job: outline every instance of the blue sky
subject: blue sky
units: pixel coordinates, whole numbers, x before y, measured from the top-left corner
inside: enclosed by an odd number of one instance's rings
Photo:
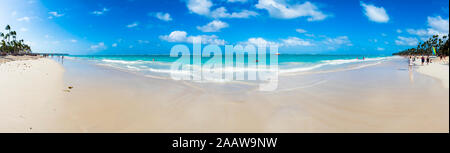
[[[256,44],[265,43],[279,46],[279,52],[284,53],[311,54],[387,54],[415,46],[421,41],[434,34],[447,34],[449,30],[449,5],[448,0],[361,0],[227,0],[87,0],[47,0],[43,1],[33,0],[6,0],[0,8],[0,27],[10,24],[26,42],[31,45],[33,52],[61,52],[75,54],[167,54],[172,46],[179,44],[192,45],[193,38],[202,38],[204,44],[232,45],[241,44]]]

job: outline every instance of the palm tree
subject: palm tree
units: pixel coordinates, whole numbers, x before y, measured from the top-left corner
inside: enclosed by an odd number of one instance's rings
[[[449,40],[450,34],[446,34],[448,35],[443,35],[441,39],[439,35],[434,35],[430,38],[427,40],[423,42],[419,42],[419,43],[416,48],[407,49],[398,53],[394,53],[394,55],[431,55],[433,47],[436,49],[436,54],[439,55],[448,55],[450,50],[449,49]]]
[[[17,31],[12,31],[10,32],[12,37],[13,37],[14,41],[16,40],[17,33],[15,32]]]
[[[17,38],[17,32],[12,30],[10,25],[8,25],[4,28],[9,32],[5,33],[0,33],[1,38],[2,37],[0,49],[1,52],[14,53],[30,53],[31,51],[31,47],[25,44],[23,39],[18,41]],[[11,36],[13,40],[11,42]]]
[[[9,31],[8,32],[7,37],[9,43],[9,38],[11,31],[10,32],[11,28],[10,25],[7,25],[5,28],[5,30]]]

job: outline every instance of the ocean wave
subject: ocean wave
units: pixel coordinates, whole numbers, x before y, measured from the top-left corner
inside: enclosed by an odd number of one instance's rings
[[[138,60],[139,61],[130,61],[120,60],[116,60],[104,59],[100,61],[104,62],[111,63],[128,64],[138,64],[142,62]]]
[[[138,60],[134,61],[118,60],[104,59],[102,60],[101,61],[101,62],[112,63],[123,64],[127,64],[131,65],[136,64],[151,64],[164,65],[168,66],[166,65],[170,65],[173,63],[165,62],[150,61]]]
[[[294,68],[286,69],[282,69],[280,70],[280,74],[287,73],[301,72],[306,71],[310,71],[321,67],[326,65],[328,64],[318,64],[313,66],[307,67]]]
[[[391,58],[389,57],[377,57],[375,58],[365,58],[365,60],[359,59],[346,59],[330,60],[326,60],[322,61],[322,62],[332,65],[346,64],[351,63],[361,62],[374,61],[385,60]]]
[[[387,60],[397,58],[395,57],[377,57],[375,58],[365,58],[365,60],[359,59],[346,59],[328,60],[324,60],[319,63],[321,64],[318,64],[308,67],[292,68],[288,69],[284,69],[280,70],[280,74],[287,73],[293,73],[300,72],[309,71],[323,67],[329,65],[338,65],[355,63],[359,63],[370,62]],[[373,63],[369,64],[358,66],[358,68],[361,68],[369,66],[374,65]],[[378,62],[375,64],[379,64]]]
[[[315,70],[327,66],[333,66],[345,64],[358,63],[363,63],[365,64],[356,66],[360,68],[368,66],[373,65],[373,62],[387,60],[392,59],[397,57],[391,56],[393,57],[383,57],[365,58],[365,60],[359,59],[345,59],[327,60],[323,60],[314,64],[308,65],[310,66],[306,66],[301,62],[289,62],[288,65],[297,65],[295,64],[301,65],[300,67],[272,69],[264,67],[257,67],[259,66],[251,67],[227,67],[220,69],[224,72],[256,72],[254,71],[261,72],[266,72],[277,71],[281,74],[302,72]],[[188,69],[182,70],[173,70],[169,67],[165,68],[155,68],[150,65],[137,65],[140,64],[147,64],[149,63],[154,64],[158,64],[161,62],[147,61],[138,60],[136,61],[132,61],[116,60],[104,59],[100,61],[110,64],[104,64],[106,66],[112,66],[113,63],[115,68],[120,67],[130,70],[137,71],[145,71],[158,73],[173,74],[191,74],[191,70],[195,71],[202,70],[202,66],[194,65],[186,65]],[[167,62],[162,64],[166,66],[173,64],[171,63]],[[215,70],[221,70],[219,69],[212,69]],[[379,65],[379,62],[375,63]],[[117,64],[121,65],[123,66],[118,66]]]

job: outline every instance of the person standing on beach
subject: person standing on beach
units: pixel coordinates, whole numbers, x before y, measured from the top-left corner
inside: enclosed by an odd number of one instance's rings
[[[421,58],[421,63],[423,67],[425,60],[424,56],[423,55]]]
[[[413,64],[413,60],[411,56],[409,58],[409,63],[410,69]]]
[[[427,55],[426,62],[428,66],[430,62],[430,60],[429,55],[428,57]]]

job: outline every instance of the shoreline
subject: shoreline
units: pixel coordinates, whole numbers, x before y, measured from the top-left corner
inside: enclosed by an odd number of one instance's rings
[[[442,88],[441,83],[430,77],[410,71],[401,59],[359,69],[320,74],[312,74],[281,77],[277,92],[261,92],[256,90],[257,86],[241,84],[196,83],[192,82],[156,79],[67,59],[63,64],[47,58],[33,60],[17,61],[0,64],[0,83],[8,88],[0,87],[0,109],[2,109],[0,125],[0,132],[448,132],[448,96],[448,88]],[[25,63],[29,68],[21,71],[15,67]],[[408,75],[414,75],[413,79],[408,79]],[[68,86],[74,87],[66,92]]]

